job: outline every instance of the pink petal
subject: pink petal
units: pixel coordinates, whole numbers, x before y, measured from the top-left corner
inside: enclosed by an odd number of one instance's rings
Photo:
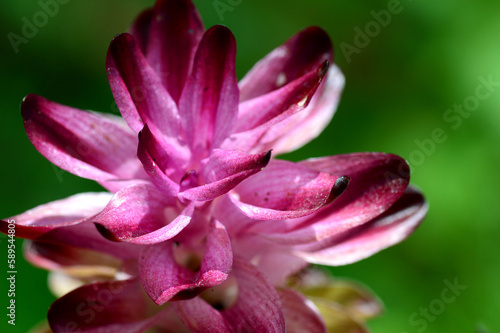
[[[281,332],[286,332],[285,323],[282,306],[277,292],[267,280],[254,266],[236,257],[231,274],[237,279],[238,293],[236,302],[229,308],[219,311],[215,309],[199,297],[194,299],[175,303],[177,313],[186,326],[194,332],[256,332],[260,333]]]
[[[218,222],[214,222],[207,237],[204,254],[199,270],[194,272],[176,262],[174,254],[173,246],[178,246],[171,242],[165,242],[151,246],[145,247],[140,256],[139,263],[139,269],[142,283],[147,293],[155,303],[160,305],[170,300],[178,300],[192,298],[207,288],[218,285],[226,279],[231,269],[232,261],[232,252],[229,238],[222,224]]]
[[[175,302],[173,306],[169,306],[165,308],[162,312],[161,318],[158,321],[155,326],[155,332],[160,333],[189,333],[191,332],[183,323],[177,314],[175,307]]]
[[[195,156],[201,159],[207,157],[207,152],[213,148],[217,148],[232,130],[237,117],[239,96],[235,68],[236,42],[230,30],[222,26],[214,26],[205,33],[196,53],[193,68],[179,102],[179,109],[182,116],[184,134],[187,141],[190,145]]]
[[[150,66],[131,35],[124,33],[115,37],[109,47],[106,63],[109,82],[118,107],[125,120],[134,131],[139,132],[146,122],[153,131],[158,130],[167,136],[175,139],[179,137],[180,121],[176,105],[163,85],[159,77]]]
[[[307,267],[310,264],[295,254],[293,248],[274,244],[256,235],[249,234],[244,232],[234,235],[230,235],[232,242],[233,253],[238,253],[238,257],[246,260],[254,265],[260,272],[264,274],[270,283],[275,286],[286,284],[286,279]]]
[[[42,242],[58,245],[76,247],[103,252],[116,257],[125,259],[138,258],[137,245],[112,242],[102,237],[90,221],[92,217],[101,211],[113,196],[109,193],[83,193],[36,207],[22,214],[13,217],[9,220],[16,220],[16,237],[36,240]],[[0,231],[8,234],[8,219],[0,222]]]
[[[348,177],[333,176],[323,172],[319,172],[304,166],[290,162],[277,160],[272,160],[264,170],[241,183],[234,189],[234,193],[231,197],[232,201],[248,216],[253,219],[270,220],[278,220],[302,217],[311,214],[326,205],[330,203],[344,191],[349,181]]]
[[[72,108],[55,103],[35,95],[28,95],[23,101],[21,108],[26,131],[30,140],[40,153],[57,166],[78,176],[99,181],[102,185],[111,190],[117,190],[123,186],[117,180],[126,180],[138,178],[142,179],[146,178],[141,166],[137,163],[135,147],[137,146],[137,138],[126,126],[120,118],[114,116],[88,112]]]
[[[70,246],[53,244],[36,241],[25,240],[23,246],[23,252],[25,259],[34,265],[50,271],[61,271],[71,275],[86,278],[94,278],[106,276],[114,276],[122,262],[104,253]]]
[[[240,151],[225,151],[214,148],[208,160],[202,167],[202,174],[206,180],[207,184],[185,190],[178,195],[182,198],[191,200],[206,201],[212,200],[226,193],[237,185],[242,181],[260,171],[267,165],[271,157],[271,151],[263,153],[251,155]]]
[[[213,204],[212,212],[213,216],[225,226],[228,233],[231,237],[235,236],[241,233],[245,233],[245,230],[255,223],[262,222],[261,220],[255,220],[250,218],[242,212],[230,197],[232,195],[225,195],[217,199]]]
[[[293,115],[281,122],[273,126],[272,130],[268,130],[259,140],[258,144],[253,148],[259,151],[272,147],[274,154],[281,154],[296,150],[319,136],[330,122],[336,110],[345,81],[344,76],[336,65],[330,65],[327,75],[315,93],[311,101],[303,111]]]
[[[234,132],[243,132],[254,128],[266,123],[276,123],[285,118],[304,109],[309,103],[316,90],[320,84],[327,71],[328,63],[324,62],[320,66],[288,84],[283,87],[272,92],[244,102],[240,104],[237,122]]]
[[[160,191],[169,196],[175,196],[179,191],[179,184],[185,173],[187,160],[189,153],[179,147],[172,146],[169,142],[166,142],[162,136],[153,134],[150,130],[147,124],[139,134],[139,143],[137,155],[143,165],[146,172],[150,177],[151,180]]]
[[[14,220],[16,225],[16,237],[22,238],[33,239],[40,237],[50,231],[61,227],[75,225],[80,223],[100,212],[104,208],[111,198],[113,194],[101,192],[103,193],[83,193],[71,196],[67,198],[55,201],[35,207],[23,213],[0,222],[0,231],[7,234],[8,230],[8,220]]]
[[[265,276],[261,273],[251,264],[235,258],[232,274],[236,279],[238,284],[238,298],[235,304],[222,312],[222,316],[225,318],[227,325],[237,332],[241,331],[246,332],[286,332],[285,324],[285,320],[281,303],[278,294],[275,289],[268,281]]]
[[[187,0],[161,0],[156,2],[154,9],[154,19],[152,19],[150,28],[147,52],[147,57],[148,61],[159,76],[168,92],[176,102],[178,101],[193,63],[194,54],[204,32],[203,24],[199,15],[191,1]]]
[[[278,291],[283,307],[287,329],[287,333],[322,333],[320,332],[328,333],[324,322],[318,310],[312,301],[309,300],[301,294],[291,289],[280,289]]]
[[[310,27],[303,30],[291,38],[285,43],[274,50],[254,66],[240,82],[241,102],[266,94],[292,81],[317,67],[326,60],[331,61],[332,46],[327,33],[320,28],[316,27]]]
[[[196,333],[230,333],[235,332],[228,328],[221,313],[199,297],[196,297],[192,299],[184,301],[175,302],[174,305],[178,315],[189,330]]]
[[[154,13],[153,8],[148,8],[141,13],[135,20],[130,29],[130,33],[134,38],[141,50],[143,54],[146,54],[148,45],[151,23]]]
[[[104,210],[92,219],[103,236],[111,240],[128,242],[136,244],[155,244],[172,238],[182,231],[186,225],[190,222],[194,209],[194,205],[188,205],[181,213],[177,206],[177,202],[175,197],[168,197],[159,192],[154,186],[146,184],[144,185],[133,185],[122,190],[115,194]]]
[[[97,230],[94,223],[89,220],[86,220],[81,223],[70,226],[57,228],[36,239],[38,241],[56,244],[66,245],[103,252],[118,258],[127,259],[136,259],[138,256],[140,247],[137,245],[128,243],[111,241],[103,237]]]
[[[405,160],[395,155],[379,153],[355,153],[307,160],[299,163],[303,166],[319,171],[323,171],[333,175],[348,175],[351,180],[347,189],[334,203],[312,216],[305,219],[290,221],[279,225],[280,230],[273,226],[272,235],[264,223],[256,226],[263,236],[276,242],[287,244],[301,244],[320,241],[339,233],[365,223],[387,210],[403,193],[409,183],[409,167]]]
[[[364,259],[386,248],[396,244],[407,238],[419,225],[422,221],[427,213],[428,207],[422,195],[414,189],[408,188],[401,198],[388,210],[383,215],[368,223],[346,232],[321,244],[324,249],[314,252],[308,252],[311,250],[304,247],[302,252],[300,247],[296,248],[300,251],[300,256],[312,263],[334,266],[349,264]]]
[[[92,283],[79,288],[67,294],[53,303],[48,313],[48,319],[51,329],[55,332],[68,332],[73,331],[84,332],[123,333],[144,332],[153,326],[159,317],[149,313],[148,308],[149,304],[144,296],[140,283],[135,280],[116,281]]]
[[[259,254],[261,254],[256,256],[258,259],[255,264],[261,272],[263,272],[273,285],[283,285],[286,283],[286,279],[300,271],[308,266],[308,263],[302,258],[293,253],[292,249],[272,244],[261,245],[258,241],[253,238],[249,240],[253,240],[253,244],[259,244],[260,249]],[[247,246],[251,246],[250,242]],[[240,253],[236,249],[235,252]]]

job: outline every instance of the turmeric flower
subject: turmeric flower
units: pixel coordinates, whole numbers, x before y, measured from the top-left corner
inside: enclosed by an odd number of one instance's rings
[[[153,327],[162,332],[326,332],[332,319],[323,320],[316,306],[286,282],[310,264],[343,265],[363,259],[406,238],[421,223],[427,209],[422,195],[409,186],[409,169],[402,157],[381,153],[359,153],[311,159],[296,163],[270,158],[304,145],[319,134],[333,116],[345,79],[333,63],[331,43],[326,33],[316,26],[303,30],[266,56],[238,83],[235,72],[236,42],[228,28],[217,25],[205,31],[197,11],[189,0],[158,0],[155,6],[139,15],[131,30],[112,39],[105,64],[111,88],[122,117],[74,109],[28,94],[21,107],[28,137],[41,154],[57,166],[76,175],[99,182],[109,193],[84,193],[37,207],[13,218],[17,224],[16,236],[26,238],[25,255],[34,264],[52,271],[51,285],[62,295],[49,309],[48,320],[54,332],[143,332]],[[1,230],[7,233],[7,222],[2,220]]]

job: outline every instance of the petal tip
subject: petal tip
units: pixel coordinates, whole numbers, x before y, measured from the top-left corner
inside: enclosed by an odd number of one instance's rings
[[[348,176],[344,175],[344,176],[339,177],[335,182],[330,193],[330,195],[327,201],[327,205],[328,204],[332,202],[342,194],[347,188],[350,182],[351,178]]]
[[[111,241],[116,242],[120,242],[122,241],[118,238],[109,230],[103,225],[99,223],[94,222],[94,224],[99,233],[105,238]]]

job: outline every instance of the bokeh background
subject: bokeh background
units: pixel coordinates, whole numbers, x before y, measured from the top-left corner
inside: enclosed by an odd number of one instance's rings
[[[418,231],[403,243],[356,264],[331,269],[334,275],[359,280],[371,287],[385,303],[385,315],[368,323],[374,333],[500,332],[500,241],[500,175],[500,83],[492,84],[490,96],[474,105],[476,90],[482,85],[480,78],[500,82],[500,2],[482,0],[446,1],[419,0],[383,1],[298,0],[278,1],[254,0],[220,0],[233,9],[220,16],[212,1],[194,0],[207,27],[222,23],[231,28],[238,42],[238,74],[240,78],[257,60],[305,26],[318,25],[329,31],[336,47],[336,61],[346,76],[346,86],[340,105],[332,123],[318,139],[286,158],[297,160],[310,157],[362,151],[381,151],[399,154],[409,160],[412,167],[412,183],[423,190],[430,204],[428,217]],[[21,35],[25,17],[30,21],[42,8],[38,1],[2,0],[0,6],[0,187],[0,218],[11,216],[40,204],[80,192],[102,190],[92,182],[58,171],[32,147],[25,134],[19,108],[22,97],[31,92],[74,107],[116,113],[106,77],[104,62],[108,45],[113,36],[126,30],[137,13],[153,4],[153,0],[72,0],[59,6],[59,11],[25,44],[20,44],[17,54],[6,36],[11,32]],[[19,246],[16,299],[17,313],[15,329],[6,323],[7,289],[5,276],[7,268],[7,242],[3,235],[0,239],[0,332],[24,332],[44,318],[53,299],[46,286],[46,273],[22,261]],[[466,286],[453,301],[426,319],[419,311],[439,302],[447,280]],[[386,10],[394,4],[400,11],[377,32],[372,11]],[[442,129],[446,138],[422,148],[416,143],[431,140],[435,129]],[[358,30],[364,31],[368,24],[372,36],[366,45],[356,44]],[[474,110],[460,115],[448,110],[465,102]],[[358,49],[353,53],[344,51],[350,46]],[[447,114],[455,117],[453,121],[444,118]]]

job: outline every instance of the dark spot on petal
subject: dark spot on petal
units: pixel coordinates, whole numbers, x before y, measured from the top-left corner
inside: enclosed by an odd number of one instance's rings
[[[350,177],[348,176],[340,176],[335,182],[330,193],[330,195],[327,201],[328,204],[340,196],[347,188],[350,181]]]
[[[102,236],[111,241],[118,242],[122,241],[114,235],[114,234],[101,224],[99,223],[94,223],[98,231]]]

